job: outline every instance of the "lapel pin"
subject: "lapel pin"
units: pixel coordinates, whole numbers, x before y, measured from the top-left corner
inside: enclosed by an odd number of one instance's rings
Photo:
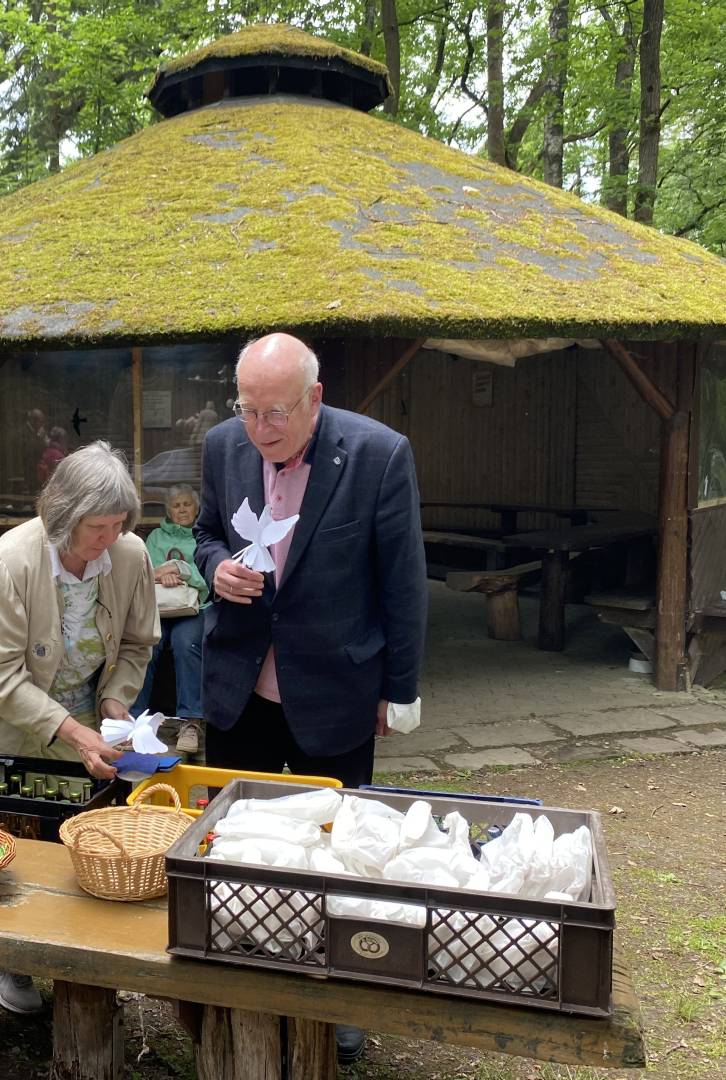
[[[338,465],[338,467],[341,463],[341,458],[337,455],[333,460],[334,464]]]

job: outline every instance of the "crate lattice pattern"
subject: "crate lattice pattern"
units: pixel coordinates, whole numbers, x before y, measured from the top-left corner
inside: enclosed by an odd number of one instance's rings
[[[210,952],[239,953],[249,958],[273,959],[299,966],[325,967],[325,921],[323,917],[324,896],[318,892],[212,880],[207,884],[207,898],[209,938],[207,945]]]

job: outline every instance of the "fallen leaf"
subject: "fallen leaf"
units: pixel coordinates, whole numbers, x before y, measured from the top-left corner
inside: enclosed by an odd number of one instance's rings
[[[609,814],[614,815],[624,814],[625,812],[623,808],[614,804],[608,811]]]

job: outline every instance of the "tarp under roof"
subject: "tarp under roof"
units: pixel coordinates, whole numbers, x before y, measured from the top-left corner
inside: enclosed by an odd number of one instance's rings
[[[693,244],[663,235],[554,189],[342,104],[280,95],[229,99],[161,121],[100,154],[0,200],[0,342],[38,345],[176,342],[291,328],[304,335],[388,335],[442,339],[583,338],[700,339],[726,334],[726,263]]]

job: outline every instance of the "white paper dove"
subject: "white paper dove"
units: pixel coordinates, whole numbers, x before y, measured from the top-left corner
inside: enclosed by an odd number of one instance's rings
[[[145,710],[136,719],[132,718],[128,720],[108,718],[103,719],[100,731],[102,738],[111,746],[130,741],[135,752],[139,753],[158,754],[167,752],[168,747],[157,738],[156,734],[159,727],[165,718],[163,713],[159,712],[150,714],[149,710]]]
[[[270,572],[275,570],[275,564],[268,550],[268,545],[277,543],[283,539],[300,518],[298,514],[279,520],[273,519],[269,505],[265,506],[259,519],[249,505],[249,501],[246,497],[241,505],[231,518],[231,524],[241,538],[251,541],[246,547],[232,555],[232,559],[238,559],[245,567],[262,572]]]

